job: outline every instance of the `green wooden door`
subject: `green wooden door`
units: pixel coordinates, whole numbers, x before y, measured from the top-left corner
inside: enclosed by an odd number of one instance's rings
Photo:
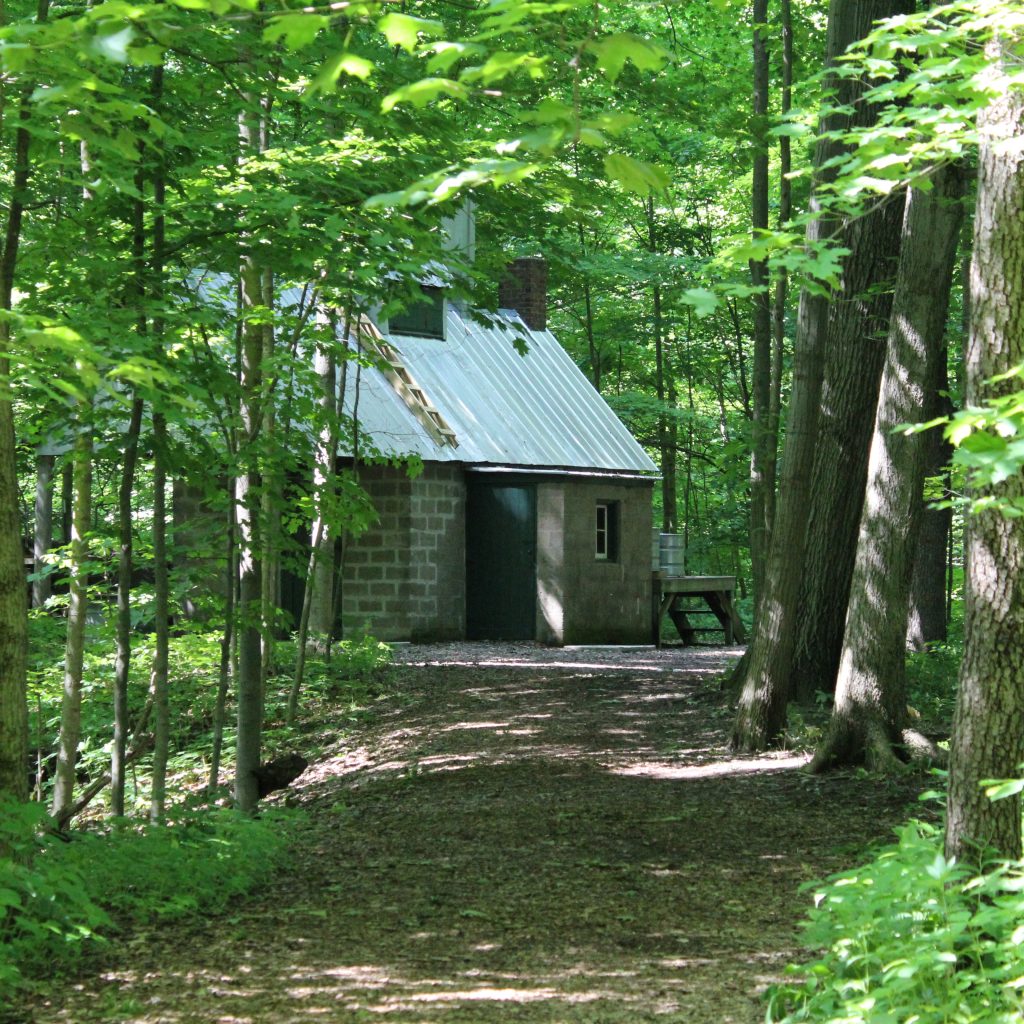
[[[511,485],[476,482],[469,485],[467,497],[466,552],[467,566],[467,635],[469,639],[532,640],[536,638],[536,487],[532,485]]]

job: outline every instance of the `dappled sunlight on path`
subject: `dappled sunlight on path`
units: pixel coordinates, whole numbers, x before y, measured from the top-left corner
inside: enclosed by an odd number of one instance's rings
[[[154,1024],[298,1024],[319,1021],[457,1022],[743,1024],[763,1019],[757,995],[795,954],[801,883],[848,862],[850,849],[882,835],[909,795],[848,777],[817,778],[800,771],[806,757],[791,753],[734,758],[723,745],[731,714],[712,680],[734,652],[704,649],[686,656],[647,651],[620,653],[611,665],[588,652],[521,651],[473,660],[462,644],[452,665],[432,648],[426,664],[399,669],[396,697],[382,701],[371,722],[312,765],[299,782],[299,799],[310,811],[296,844],[294,866],[265,897],[237,908],[227,919],[182,926],[124,945],[104,974],[68,987],[65,1001],[38,1008],[39,1023],[101,1020]]]

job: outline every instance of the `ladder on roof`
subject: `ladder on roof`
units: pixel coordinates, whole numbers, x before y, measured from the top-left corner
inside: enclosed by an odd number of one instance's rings
[[[403,361],[400,351],[383,337],[375,325],[368,319],[360,317],[357,323],[358,339],[375,355],[379,357],[381,364],[379,368],[401,399],[437,444],[458,448],[458,439],[454,431],[431,401],[426,392],[416,381]]]

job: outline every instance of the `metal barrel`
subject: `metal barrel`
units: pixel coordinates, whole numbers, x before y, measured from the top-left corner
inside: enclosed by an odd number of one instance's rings
[[[684,538],[680,535],[669,533],[661,533],[659,540],[660,570],[665,576],[674,577],[685,575],[684,567],[685,559],[685,553]]]
[[[651,567],[653,572],[659,572],[661,568],[660,541],[661,534],[658,528],[652,529],[652,545],[651,558],[652,562]]]

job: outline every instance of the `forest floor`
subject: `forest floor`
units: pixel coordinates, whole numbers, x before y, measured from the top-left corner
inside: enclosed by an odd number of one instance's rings
[[[406,647],[386,696],[354,733],[321,721],[309,737],[327,748],[291,791],[308,813],[298,830],[290,870],[226,918],[186,922],[119,938],[90,975],[62,985],[29,1010],[35,1024],[105,1021],[145,1024],[305,1024],[313,1022],[454,1022],[746,1024],[764,1019],[759,995],[800,952],[799,921],[811,899],[800,884],[859,862],[870,842],[886,838],[928,780],[920,776],[889,783],[849,773],[810,777],[798,751],[738,758],[726,750],[732,712],[715,682],[737,649],[554,651],[524,645]]]

